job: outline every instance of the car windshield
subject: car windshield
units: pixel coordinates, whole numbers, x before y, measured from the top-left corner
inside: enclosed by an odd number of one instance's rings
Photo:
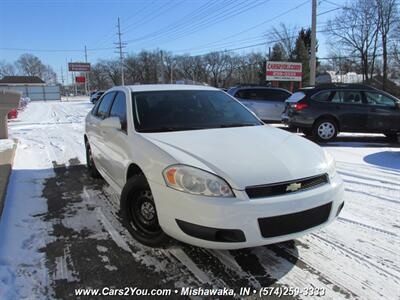
[[[174,91],[165,91],[143,92],[132,93],[133,110],[135,129],[139,132],[154,132],[173,131],[231,127],[252,126],[262,125],[262,122],[239,103],[225,93],[220,91],[196,90],[176,90]]]

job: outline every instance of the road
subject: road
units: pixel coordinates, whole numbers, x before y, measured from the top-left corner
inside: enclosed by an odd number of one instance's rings
[[[93,180],[87,176],[84,165],[83,125],[84,117],[93,105],[85,101],[67,102],[43,102],[31,103],[18,119],[10,124],[12,137],[18,138],[19,142],[6,200],[6,205],[0,225],[0,298],[45,298],[49,296],[60,298],[75,297],[75,289],[112,287],[167,288],[179,290],[183,287],[204,288],[233,288],[237,293],[242,286],[257,290],[263,287],[321,288],[326,292],[322,298],[308,295],[286,296],[279,299],[400,299],[400,293],[400,225],[400,150],[398,144],[388,144],[381,135],[342,135],[337,142],[324,145],[336,158],[338,171],[345,181],[345,207],[339,219],[324,229],[291,242],[234,251],[220,251],[197,248],[174,241],[162,249],[148,248],[133,240],[120,222],[117,194],[102,180]],[[257,298],[256,293],[247,298]]]

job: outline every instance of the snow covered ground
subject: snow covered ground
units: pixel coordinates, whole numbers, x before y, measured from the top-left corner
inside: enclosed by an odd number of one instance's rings
[[[337,141],[324,146],[336,157],[338,170],[345,182],[346,204],[339,219],[326,228],[292,242],[235,251],[205,250],[176,242],[164,249],[150,249],[134,241],[120,223],[118,212],[118,198],[104,181],[88,179],[84,169],[83,119],[92,106],[88,101],[75,100],[66,102],[32,102],[10,126],[11,137],[19,140],[4,211],[0,226],[0,299],[34,299],[74,297],[74,289],[84,287],[101,288],[105,286],[154,288],[159,287],[177,288],[189,286],[196,287],[229,287],[237,290],[241,287],[259,288],[263,286],[303,288],[307,287],[326,288],[324,299],[400,299],[400,147],[389,143],[381,135],[341,135]],[[297,298],[313,298],[300,294]]]

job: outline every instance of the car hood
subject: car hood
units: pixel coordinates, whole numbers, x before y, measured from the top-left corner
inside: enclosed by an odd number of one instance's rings
[[[247,186],[266,184],[298,179],[308,177],[327,172],[328,167],[324,152],[319,146],[297,135],[269,126],[252,126],[248,127],[242,127],[156,133],[147,133],[142,136],[166,152],[175,159],[177,163],[188,165],[203,169],[216,174],[225,179],[230,184],[232,188],[242,190]]]

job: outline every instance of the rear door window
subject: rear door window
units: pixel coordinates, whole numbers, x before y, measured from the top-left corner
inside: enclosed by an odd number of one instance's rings
[[[336,91],[333,97],[332,98],[331,102],[336,103],[356,104],[363,104],[362,97],[362,95],[360,91]]]
[[[106,94],[101,98],[101,103],[99,104],[98,109],[96,113],[96,116],[102,119],[104,119],[108,117],[109,115],[110,108],[114,98],[115,94],[115,92],[111,92]]]

